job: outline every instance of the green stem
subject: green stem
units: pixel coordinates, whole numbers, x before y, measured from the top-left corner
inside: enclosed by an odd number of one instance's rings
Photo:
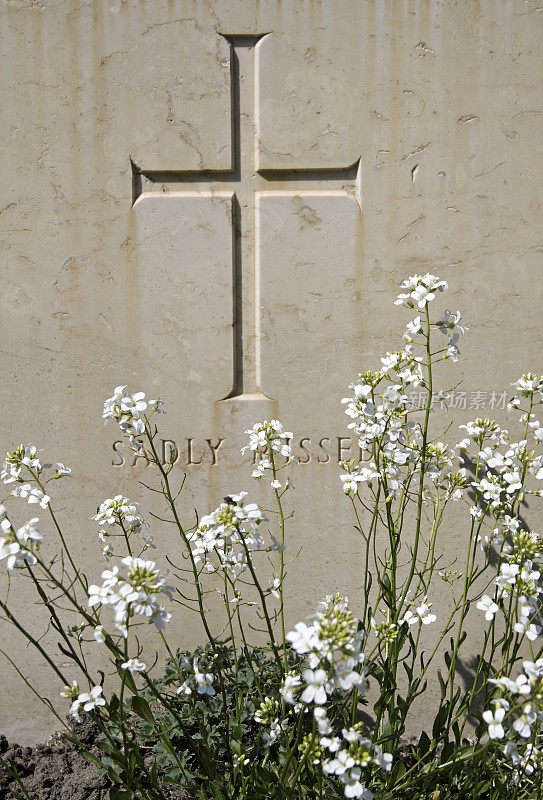
[[[282,506],[281,497],[278,489],[274,489],[277,504],[279,509],[280,527],[280,539],[281,543],[280,558],[279,588],[280,604],[280,616],[282,640],[283,651],[285,670],[286,671],[288,667],[287,660],[286,633],[284,607],[283,587],[284,573],[285,518]],[[274,450],[268,437],[268,449],[272,466],[273,480],[277,480],[277,473],[274,456]]]

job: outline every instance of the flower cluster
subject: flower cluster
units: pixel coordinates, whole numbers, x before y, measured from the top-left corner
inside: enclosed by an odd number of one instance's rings
[[[414,308],[416,303],[419,309],[424,309],[426,305],[434,299],[436,295],[436,291],[442,291],[448,288],[447,282],[427,272],[424,276],[419,275],[411,276],[403,281],[400,285],[401,288],[407,289],[407,293],[400,293],[394,305],[404,305],[410,308]]]
[[[41,508],[45,509],[48,507],[50,500],[50,496],[44,493],[38,486],[33,486],[27,482],[16,487],[11,493],[13,497],[20,497],[27,500],[29,504],[39,504]]]
[[[380,477],[387,482],[387,488],[395,494],[403,484],[403,471],[418,460],[418,446],[421,441],[420,425],[407,421],[408,399],[404,391],[408,383],[419,385],[422,379],[419,363],[409,350],[394,354],[387,354],[386,364],[381,372],[361,374],[358,380],[350,385],[355,397],[343,398],[342,403],[346,404],[345,412],[353,421],[347,426],[357,434],[360,449],[372,455],[372,463],[363,463],[356,469],[353,464],[346,475],[341,476],[346,494],[354,494],[357,483],[369,481],[375,477]],[[387,386],[379,392],[379,386],[383,380]],[[390,375],[389,371],[394,371],[394,382]],[[378,468],[376,464],[377,454],[379,458]]]
[[[537,374],[532,372],[524,373],[518,380],[511,384],[522,397],[543,402],[543,376]],[[519,397],[515,396],[511,401],[512,407],[518,407],[521,401]]]
[[[371,628],[374,631],[375,635],[384,646],[387,647],[398,637],[399,629],[397,625],[390,620],[390,611],[388,610],[386,614],[386,619],[381,622],[377,622],[377,620],[372,617],[370,622]]]
[[[7,453],[4,462],[0,477],[5,484],[22,480],[20,476],[22,471],[26,468],[33,471],[37,474],[41,473],[43,467],[37,455],[37,448],[31,444],[25,445],[21,445],[13,451]]]
[[[111,605],[115,613],[115,626],[125,638],[128,633],[128,622],[133,615],[137,615],[153,623],[158,630],[162,630],[172,617],[159,602],[158,595],[163,592],[171,601],[172,588],[166,584],[166,580],[159,572],[154,562],[128,556],[122,559],[122,564],[128,568],[128,575],[119,575],[119,569],[116,565],[110,570],[105,570],[102,574],[103,582],[101,586],[91,585],[88,590],[89,597],[88,606]]]
[[[145,524],[142,516],[137,510],[139,504],[133,502],[120,494],[111,499],[106,499],[100,506],[97,514],[91,517],[101,525],[107,525],[111,526],[117,524],[129,531],[138,531]]]
[[[516,614],[515,632],[533,641],[541,634],[541,626],[534,621],[541,608],[541,598],[543,588],[540,584],[540,571],[534,568],[533,559],[540,557],[541,539],[537,533],[524,530],[520,527],[521,523],[517,517],[507,517],[503,524],[504,536],[510,536],[510,543],[506,542],[502,548],[499,573],[494,582],[495,587],[493,597],[484,593],[477,603],[477,608],[485,613],[486,620],[491,622],[505,601],[508,609],[511,605],[511,613]],[[496,535],[487,539],[494,544],[501,541],[502,537]]]
[[[540,584],[540,573],[535,564],[543,549],[540,534],[526,529],[526,524],[518,515],[518,508],[525,494],[534,493],[527,485],[530,475],[537,480],[543,479],[543,457],[535,452],[543,437],[540,424],[531,412],[535,393],[543,383],[538,377],[529,372],[514,384],[530,401],[530,409],[520,417],[525,426],[525,438],[517,442],[510,442],[508,433],[492,420],[480,418],[461,427],[469,434],[458,446],[461,461],[473,441],[478,450],[470,456],[476,465],[476,479],[471,484],[476,493],[476,503],[470,510],[480,529],[490,518],[490,531],[486,536],[479,535],[482,549],[487,552],[491,546],[499,548],[498,574],[494,582],[494,594],[482,594],[476,607],[485,614],[485,619],[490,622],[501,609],[506,617],[511,613],[515,615],[514,632],[533,641],[539,636],[542,627],[534,620],[541,608],[543,588]],[[527,443],[531,434],[534,438],[534,448]]]
[[[267,728],[262,737],[268,746],[272,746],[278,739],[282,731],[286,729],[288,725],[288,719],[280,719],[280,704],[277,699],[266,696],[255,713],[255,721]]]
[[[533,773],[536,766],[541,763],[541,753],[534,742],[540,737],[543,720],[543,657],[534,662],[524,661],[524,671],[514,680],[506,676],[489,681],[499,687],[500,695],[491,702],[494,708],[485,710],[482,716],[488,728],[488,734],[491,739],[507,739],[503,751],[512,761],[517,770],[517,775],[529,775]]]
[[[388,754],[382,754],[379,748],[363,735],[361,724],[342,732],[343,740],[334,735],[326,704],[335,692],[346,694],[355,690],[362,696],[367,688],[362,647],[365,637],[364,631],[359,630],[359,624],[350,611],[347,598],[329,595],[319,606],[315,615],[309,618],[309,624],[300,621],[286,637],[297,654],[303,658],[299,667],[285,675],[280,692],[286,705],[291,707],[290,714],[312,710],[319,736],[311,734],[305,737],[299,747],[303,755],[313,763],[320,763],[326,772],[337,776],[344,785],[344,796],[371,799],[373,796],[361,781],[362,769],[372,764],[378,764],[385,769],[389,769],[393,758]],[[266,697],[255,715],[255,720],[267,728],[264,737],[271,746],[288,724],[288,718],[280,719],[280,705],[277,699]]]
[[[37,526],[39,518],[33,518],[20,528],[15,530],[7,516],[6,506],[0,505],[0,531],[2,535],[0,539],[0,561],[6,558],[6,566],[8,570],[22,567],[25,563],[32,566],[37,562],[35,554],[39,547],[39,543],[43,538]]]
[[[191,543],[193,556],[196,563],[202,562],[206,571],[211,572],[217,571],[212,559],[213,555],[218,559],[219,568],[227,570],[233,580],[247,568],[248,553],[253,550],[276,549],[276,543],[272,536],[272,544],[266,548],[264,540],[257,528],[264,519],[259,507],[255,503],[242,504],[248,492],[240,492],[239,494],[227,496],[224,502],[210,514],[203,517],[195,530],[187,534],[187,539]]]
[[[128,436],[129,446],[138,455],[143,455],[143,446],[137,438],[145,432],[145,419],[142,415],[147,409],[149,405],[155,413],[164,413],[164,403],[159,399],[147,402],[143,392],[130,393],[126,391],[126,385],[116,387],[113,396],[104,401],[103,416],[106,425],[109,419],[114,419],[123,433]]]
[[[279,453],[286,458],[290,458],[291,450],[289,443],[293,436],[292,432],[285,431],[280,421],[276,420],[273,420],[255,424],[252,429],[246,431],[250,438],[249,444],[242,449],[242,453],[249,449],[254,452],[258,452],[262,454],[267,454],[268,450]]]
[[[111,499],[106,499],[100,506],[97,513],[91,518],[103,526],[98,535],[100,540],[104,545],[102,551],[106,559],[114,554],[114,548],[107,540],[112,536],[111,527],[116,525],[120,527],[123,532],[116,535],[128,537],[134,533],[141,533],[142,529],[149,527],[138,510],[139,505],[120,494]],[[154,547],[151,537],[143,537],[145,551],[148,547]]]
[[[266,421],[254,425],[252,429],[245,431],[249,436],[249,444],[240,449],[242,454],[247,450],[253,452],[255,466],[252,473],[252,478],[263,479],[268,473],[271,486],[275,491],[286,490],[293,485],[288,475],[283,484],[279,479],[279,471],[297,463],[296,459],[291,459],[291,448],[289,443],[293,436],[292,432],[285,431],[281,422],[275,419],[270,422]],[[278,464],[274,456],[275,452],[286,458],[284,463]]]
[[[352,460],[340,462],[339,466],[347,471],[339,476],[343,484],[343,490],[345,494],[350,496],[358,494],[359,484],[371,484],[372,480],[381,476],[373,462],[356,465],[355,461],[351,459]]]
[[[364,675],[354,669],[365,662],[362,648],[366,632],[358,630],[358,622],[350,612],[348,599],[337,595],[330,595],[318,605],[316,614],[308,620],[311,624],[300,622],[296,624],[294,630],[287,634],[287,639],[298,654],[306,656],[309,667],[313,670],[320,666],[325,666],[331,685],[331,691],[335,688],[349,690],[355,687],[360,688],[364,687]]]
[[[373,764],[380,766],[384,771],[390,771],[393,758],[391,754],[382,752],[380,746],[375,744],[364,735],[362,723],[358,723],[348,729],[342,729],[342,738],[323,736],[320,741],[322,746],[326,747],[331,755],[323,761],[323,770],[329,774],[336,775],[345,786],[344,793],[346,798],[360,798],[364,800],[372,800],[373,795],[361,781],[362,770]],[[324,732],[321,720],[317,719],[320,732]]]

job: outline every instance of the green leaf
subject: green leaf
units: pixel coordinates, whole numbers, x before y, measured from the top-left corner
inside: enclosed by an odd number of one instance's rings
[[[116,694],[112,694],[109,703],[109,713],[111,719],[116,715],[120,705],[118,696]]]
[[[443,699],[446,695],[446,684],[444,680],[440,669],[437,672],[437,676],[440,684],[441,692],[441,698]]]
[[[457,748],[460,744],[460,740],[461,736],[459,727],[458,722],[455,721],[452,726],[452,730],[455,738]]]
[[[417,751],[421,756],[427,753],[430,748],[431,741],[427,733],[423,731],[420,736],[419,741],[417,745]]]
[[[110,800],[130,800],[133,798],[133,794],[130,790],[126,789],[119,789],[116,785],[109,790]]]
[[[445,702],[441,706],[433,724],[432,733],[433,739],[437,739],[441,737],[443,732],[444,725],[449,711],[449,703]]]
[[[118,665],[117,670],[121,678],[125,685],[133,694],[137,694],[137,688],[132,674],[127,670],[121,669]]]
[[[74,661],[76,660],[72,652],[64,647],[60,642],[57,642],[57,645],[62,654]]]
[[[136,695],[131,698],[131,707],[133,712],[138,716],[143,719],[151,725],[154,726],[155,721],[150,706],[144,698],[138,695]]]
[[[91,753],[87,751],[80,751],[81,756],[90,763],[94,764],[100,767],[102,766],[102,762],[95,756]]]
[[[122,781],[120,777],[114,769],[113,767],[109,766],[107,768],[107,772],[108,776],[113,782],[117,784],[121,784],[123,782]],[[110,790],[110,797],[112,797],[111,792],[113,790]]]

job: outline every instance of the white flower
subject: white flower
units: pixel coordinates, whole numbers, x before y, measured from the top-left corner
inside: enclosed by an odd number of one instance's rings
[[[190,695],[192,692],[192,690],[185,680],[178,688],[176,691],[177,694],[181,694]]]
[[[156,413],[166,413],[165,408],[164,402],[159,398],[158,399],[149,401],[149,404]]]
[[[393,756],[391,753],[383,752],[382,751],[379,745],[374,745],[375,753],[375,760],[384,771],[389,772],[392,770]]]
[[[541,626],[534,623],[530,623],[528,617],[521,616],[519,622],[515,623],[514,628],[515,632],[526,635],[527,638],[531,641],[535,641],[538,637],[541,632]]]
[[[355,762],[354,760],[347,750],[339,750],[333,760],[325,762],[324,768],[327,773],[339,776],[343,775],[347,770],[354,766]]]
[[[516,517],[512,517],[506,514],[502,523],[504,531],[511,533],[515,533],[519,528],[520,524],[520,520]]]
[[[387,353],[386,357],[381,359],[383,366],[380,371],[383,375],[388,373],[392,369],[393,369],[397,366],[400,359],[400,353]]]
[[[101,706],[105,706],[106,702],[102,696],[101,698],[102,691],[102,687],[98,686],[94,686],[89,692],[80,694],[77,701],[83,708],[83,710],[87,712]]]
[[[490,683],[502,686],[507,689],[508,692],[515,694],[520,694],[525,695],[530,694],[531,690],[528,679],[525,674],[520,674],[515,681],[512,680],[508,677],[504,676],[497,679],[489,679],[489,683]]]
[[[6,558],[6,566],[8,570],[23,567],[26,562],[30,567],[37,563],[37,559],[34,553],[39,547],[39,543],[43,538],[37,526],[39,519],[35,518],[32,519],[16,531],[14,531],[8,518],[3,516],[0,523],[0,531],[5,534],[0,540],[0,561]]]
[[[350,691],[354,688],[363,688],[366,682],[364,675],[355,671],[354,667],[358,665],[358,659],[351,657],[336,663],[334,671],[334,685],[345,691]]]
[[[158,630],[162,630],[172,617],[158,601],[158,594],[162,592],[171,600],[173,587],[168,586],[164,578],[156,567],[154,562],[128,556],[120,562],[128,568],[128,574],[124,576],[120,575],[118,566],[102,572],[103,586],[92,585],[88,587],[89,606],[104,605],[112,605],[115,613],[115,626],[126,637],[126,621],[134,614],[142,616],[148,621],[153,623]]]
[[[323,705],[327,699],[327,695],[325,687],[327,683],[327,676],[325,670],[321,669],[314,670],[308,669],[302,672],[302,677],[306,685],[301,697],[302,702],[308,704],[312,702],[318,705]]]
[[[514,585],[517,579],[519,571],[519,565],[516,564],[502,563],[500,569],[500,575],[495,581],[499,586],[504,585]]]
[[[75,699],[70,707],[68,714],[79,724],[83,722],[82,718],[79,713],[82,708],[81,702],[77,699]]]
[[[145,671],[146,667],[145,663],[141,662],[136,658],[130,658],[121,665],[122,669],[128,669],[132,674]]]
[[[502,724],[506,711],[504,707],[499,707],[493,712],[489,710],[484,711],[482,716],[488,727],[488,734],[491,739],[497,739],[504,738],[505,732]]]
[[[7,452],[0,477],[4,483],[8,484],[20,479],[20,474],[24,467],[39,474],[43,469],[42,465],[37,457],[37,448],[31,444],[25,445],[21,445],[11,452]]]
[[[139,504],[133,502],[120,494],[111,499],[107,499],[101,504],[97,514],[91,518],[95,520],[101,525],[112,525],[116,524],[121,525],[130,531],[138,531],[142,526],[149,527],[144,521],[142,516],[138,511]]]
[[[153,605],[153,612],[151,616],[151,621],[155,626],[157,630],[163,630],[167,624],[171,621],[172,614],[166,610],[164,606],[157,606]]]
[[[537,679],[543,677],[543,658],[539,658],[534,662],[524,661],[523,664],[524,670],[529,679]]]
[[[431,613],[430,608],[431,604],[429,605],[423,603],[422,605],[416,608],[416,612],[419,616],[421,622],[426,625],[430,624],[436,621],[437,618],[435,614]]]
[[[484,594],[476,605],[477,609],[485,611],[485,617],[487,621],[491,621],[496,613],[499,611],[499,607],[488,595]]]
[[[70,475],[72,471],[71,469],[60,462],[56,462],[56,472],[54,478],[58,478],[64,475]]]
[[[313,711],[314,717],[317,723],[319,734],[322,736],[329,735],[332,731],[332,727],[328,718],[326,711],[326,709],[321,706],[315,706]]]
[[[374,796],[371,791],[367,789],[364,785],[360,783],[361,770],[359,767],[355,767],[348,773],[343,773],[340,777],[341,782],[345,784],[345,788],[344,793],[346,798],[361,798],[361,800],[373,800]]]
[[[407,332],[409,336],[414,337],[423,332],[421,321],[421,317],[417,316],[413,321],[407,323],[406,326]]]
[[[303,622],[299,622],[295,624],[295,630],[286,634],[286,639],[291,642],[292,648],[300,655],[310,652],[315,645],[316,638],[313,626],[309,627]]]
[[[41,541],[43,538],[38,528],[37,529],[38,518],[33,518],[28,522],[19,528],[15,533],[16,536],[19,541],[26,544]]]
[[[503,474],[503,478],[506,484],[507,484],[506,489],[507,493],[510,494],[522,490],[522,485],[520,475],[517,469],[513,471]]]
[[[146,410],[147,404],[144,399],[146,394],[142,392],[138,392],[132,395],[127,394],[120,400],[121,409],[126,412],[136,413]]]
[[[533,726],[537,719],[537,715],[532,708],[531,704],[525,704],[522,715],[513,722],[513,727],[519,734],[522,738],[529,738],[531,734]]]
[[[373,463],[369,466],[360,466],[354,471],[340,475],[340,479],[343,483],[343,490],[345,494],[358,494],[358,483],[371,483],[372,479],[380,477],[381,473],[375,470],[375,466]]]
[[[246,765],[249,763],[250,759],[246,757],[244,753],[238,754],[233,754],[233,765],[236,769]]]
[[[95,640],[99,643],[104,643],[105,641],[105,636],[103,630],[103,625],[99,625],[94,628],[93,632],[93,636]]]
[[[280,692],[285,701],[289,704],[294,705],[296,701],[295,694],[301,684],[300,676],[288,674],[284,678],[282,688],[281,686]]]
[[[439,328],[441,332],[447,335],[451,329],[454,329],[461,334],[465,334],[466,330],[470,330],[465,326],[460,324],[461,316],[460,310],[454,313],[447,309],[446,309],[439,324]]]
[[[199,671],[196,660],[194,662],[194,675],[197,685],[197,693],[205,695],[214,696],[216,692],[212,685],[214,680],[214,675],[211,673],[203,673]]]
[[[263,739],[267,742],[267,746],[271,747],[275,743],[281,732],[285,726],[287,721],[283,720],[281,724],[278,720],[273,720],[270,726],[270,730],[265,732],[263,735]]]
[[[153,536],[142,536],[142,540],[144,545],[143,549],[145,550],[150,548],[155,549],[156,549],[156,544],[155,546]]]
[[[325,736],[320,739],[320,744],[327,749],[329,752],[334,753],[338,751],[341,745],[341,740],[338,736],[331,737]],[[323,763],[323,767],[326,772],[327,762]],[[315,711],[319,710],[320,707],[316,707]]]

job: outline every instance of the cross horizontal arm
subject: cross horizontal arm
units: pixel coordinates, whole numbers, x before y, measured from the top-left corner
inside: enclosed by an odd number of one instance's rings
[[[145,192],[154,192],[165,193],[192,189],[212,190],[214,186],[221,185],[221,189],[228,188],[236,192],[242,180],[239,170],[207,170],[161,171],[141,170],[133,164],[133,203]],[[358,187],[359,160],[348,167],[296,169],[261,169],[254,173],[254,190],[263,191],[267,188],[277,190],[283,186],[290,194],[292,190],[309,191],[317,184],[327,187],[332,190],[344,189],[351,192]]]

